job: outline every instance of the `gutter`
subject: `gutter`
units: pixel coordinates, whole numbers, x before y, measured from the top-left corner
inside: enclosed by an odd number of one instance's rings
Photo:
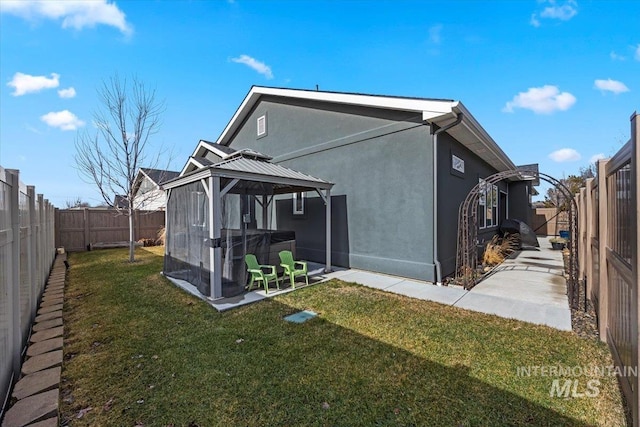
[[[455,121],[445,126],[434,130],[435,124],[430,123],[431,134],[433,135],[433,202],[433,255],[436,272],[436,285],[441,286],[442,282],[441,264],[440,263],[438,253],[438,143],[438,135],[454,127],[462,122],[464,115],[462,112],[457,114]]]

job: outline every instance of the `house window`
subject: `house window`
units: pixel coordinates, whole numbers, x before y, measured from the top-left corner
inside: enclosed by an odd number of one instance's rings
[[[498,207],[499,191],[497,185],[493,185],[480,178],[479,183],[478,210],[478,225],[480,229],[497,226],[498,222]]]
[[[293,215],[304,215],[304,192],[296,192],[292,194],[293,198]]]
[[[262,137],[267,135],[267,119],[266,114],[263,115],[257,118],[257,137]]]

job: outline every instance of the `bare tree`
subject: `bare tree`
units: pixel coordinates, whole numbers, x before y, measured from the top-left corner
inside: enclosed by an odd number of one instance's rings
[[[82,208],[87,208],[91,205],[87,202],[83,201],[81,197],[77,195],[77,197],[71,200],[69,200],[65,201],[65,209]]]
[[[126,78],[122,79],[116,74],[103,82],[98,91],[100,106],[93,116],[95,126],[97,130],[93,133],[86,131],[78,134],[75,141],[76,149],[75,161],[80,174],[88,183],[95,184],[106,204],[129,216],[129,262],[135,261],[134,249],[135,245],[134,236],[134,186],[137,172],[141,166],[155,168],[158,164],[163,153],[162,148],[151,154],[151,136],[157,133],[161,124],[160,117],[165,107],[163,101],[157,100],[155,88],[150,88],[134,76],[129,83]],[[115,206],[115,195],[120,195],[125,202],[122,206]]]

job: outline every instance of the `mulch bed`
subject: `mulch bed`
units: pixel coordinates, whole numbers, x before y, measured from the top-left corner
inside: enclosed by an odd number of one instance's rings
[[[579,300],[578,309],[571,308],[572,329],[579,337],[587,339],[599,340],[599,334],[597,324],[597,317],[593,303],[589,299],[587,302],[586,311],[584,310],[585,306],[585,301],[584,288],[581,288],[582,292],[579,292]]]

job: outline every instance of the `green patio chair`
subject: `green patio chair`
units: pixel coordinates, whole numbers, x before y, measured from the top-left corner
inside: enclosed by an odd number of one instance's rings
[[[261,281],[263,282],[265,293],[268,294],[268,282],[271,280],[275,280],[277,289],[280,289],[275,266],[267,265],[260,265],[254,254],[245,254],[245,262],[248,268],[247,272],[251,275],[249,284],[246,290],[251,290],[254,282]],[[270,270],[270,272],[266,272],[263,270]]]
[[[291,286],[295,290],[295,277],[300,276],[304,276],[307,285],[309,284],[308,280],[307,269],[307,263],[302,261],[294,261],[291,251],[284,251],[279,252],[279,256],[281,261],[281,265],[284,269],[284,275],[289,275]]]

